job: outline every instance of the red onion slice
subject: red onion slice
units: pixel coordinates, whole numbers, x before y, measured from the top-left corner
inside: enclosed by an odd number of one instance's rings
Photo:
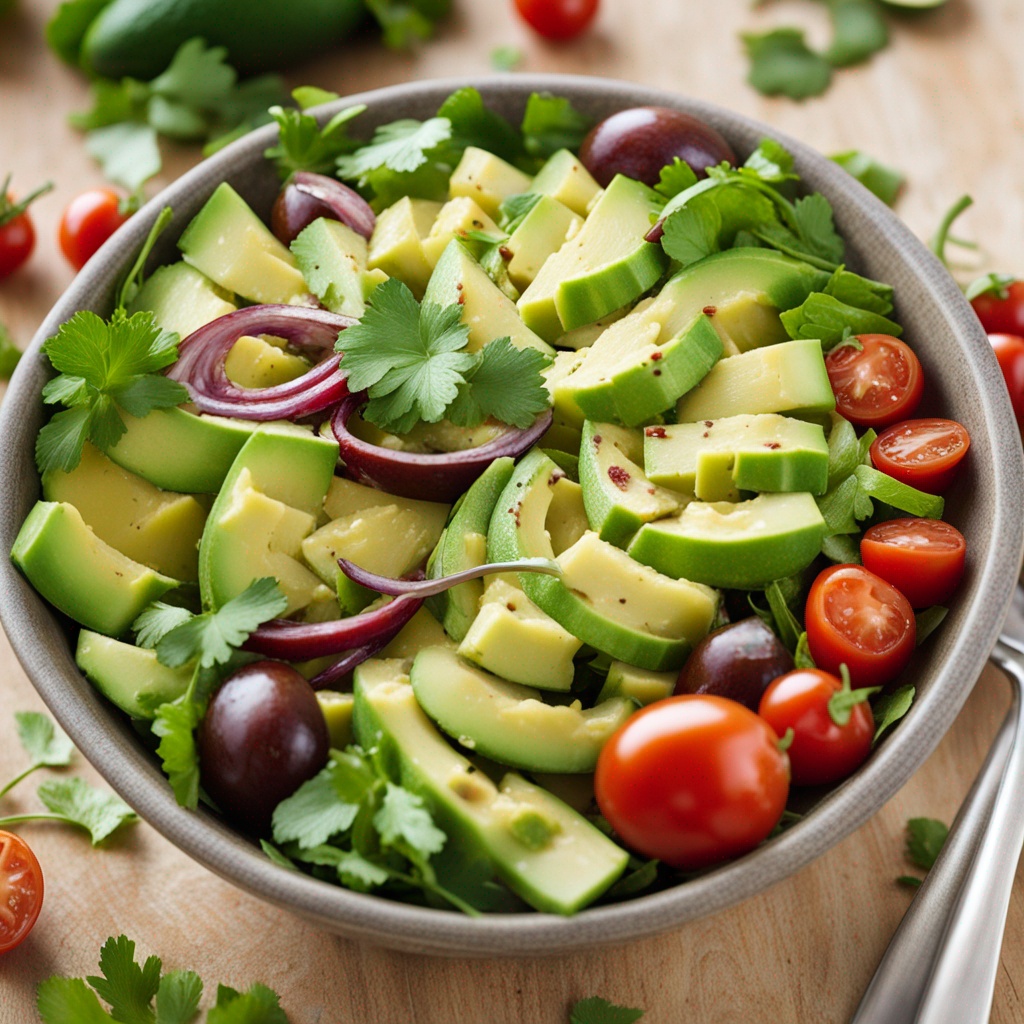
[[[271,225],[273,233],[284,245],[289,245],[301,231],[316,219],[323,217],[340,221],[365,238],[369,239],[375,227],[376,217],[371,207],[357,192],[333,178],[307,171],[297,171],[289,179],[281,190],[272,210]]]
[[[258,305],[231,312],[203,326],[184,339],[179,346],[179,359],[167,370],[167,376],[186,385],[193,402],[201,412],[258,421],[301,418],[325,410],[348,395],[347,383],[339,370],[341,357],[332,351],[338,334],[356,321],[352,318],[313,308],[285,305]],[[257,389],[240,387],[227,378],[224,361],[240,336],[262,334],[285,338],[294,346],[311,350],[321,356],[321,361],[308,372],[295,380],[280,385]]]
[[[301,661],[343,653],[381,641],[387,642],[394,637],[422,605],[422,600],[412,595],[400,597],[377,609],[339,620],[319,623],[298,623],[284,619],[273,620],[258,627],[249,637],[243,646],[245,650],[286,661]]]
[[[494,459],[505,456],[517,457],[535,444],[551,425],[552,410],[545,410],[530,427],[523,429],[510,427],[498,437],[478,447],[450,453],[427,454],[403,452],[376,446],[355,436],[348,429],[349,418],[367,402],[365,394],[348,397],[340,403],[331,420],[332,430],[338,442],[346,474],[352,479],[402,497],[450,503],[464,493]]]
[[[352,562],[343,558],[338,560],[338,564],[344,574],[356,583],[380,593],[395,596],[411,594],[423,598],[436,595],[464,582],[492,574],[506,572],[536,572],[554,576],[561,576],[561,569],[557,562],[542,558],[530,558],[501,563],[489,563],[437,578],[422,580],[397,579],[376,574],[364,569]]]
[[[387,646],[389,639],[381,639],[365,646],[348,651],[336,662],[315,676],[310,681],[310,686],[315,690],[323,690],[332,688],[336,683],[353,671],[356,667],[374,656]]]

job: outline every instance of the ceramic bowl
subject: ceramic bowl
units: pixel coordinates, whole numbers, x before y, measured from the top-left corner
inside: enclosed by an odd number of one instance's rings
[[[454,912],[426,909],[353,892],[275,866],[250,841],[207,812],[179,809],[155,759],[145,749],[126,718],[98,695],[76,669],[67,623],[38,597],[6,558],[0,559],[0,613],[13,647],[43,699],[91,763],[140,815],[184,852],[239,887],[345,936],[421,953],[457,955],[532,955],[572,951],[649,936],[747,898],[804,866],[858,827],[902,786],[944,735],[980,674],[1010,601],[1021,561],[1024,499],[1020,440],[1001,376],[979,323],[948,273],[892,212],[838,167],[800,142],[709,104],[620,82],[572,77],[516,75],[476,82],[440,81],[401,85],[347,98],[333,107],[363,102],[368,110],[357,122],[360,133],[399,117],[427,118],[457,86],[475,84],[492,107],[515,120],[534,89],[559,93],[596,118],[630,106],[655,104],[677,108],[705,119],[725,135],[742,158],[765,136],[774,136],[791,150],[807,188],[821,191],[831,200],[852,268],[896,287],[897,317],[925,363],[927,386],[922,413],[940,413],[964,423],[973,439],[970,456],[948,503],[948,517],[969,538],[968,570],[945,625],[919,652],[906,676],[918,689],[912,710],[855,775],[820,799],[802,821],[746,856],[664,892],[562,918],[534,913],[471,919]],[[0,548],[8,551],[39,490],[32,445],[45,416],[40,393],[49,373],[39,347],[77,309],[109,314],[116,284],[130,265],[159,210],[169,204],[176,214],[154,257],[160,262],[174,259],[174,240],[218,183],[229,180],[265,219],[278,188],[275,172],[261,154],[274,138],[273,127],[249,135],[204,162],[156,197],[103,247],[52,310],[17,371],[0,411],[0,433],[7,453],[0,467]]]

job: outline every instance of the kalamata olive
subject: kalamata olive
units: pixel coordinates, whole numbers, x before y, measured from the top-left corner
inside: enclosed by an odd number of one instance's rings
[[[325,766],[329,752],[329,737],[324,717],[311,686],[298,672],[281,662],[261,661],[245,666],[229,676],[211,700],[197,737],[202,785],[229,820],[256,834],[268,831],[274,807]]]
[[[298,171],[291,176],[279,193],[271,212],[271,227],[274,234],[283,244],[290,245],[300,232],[316,219],[324,217],[342,222],[359,234],[368,239],[374,230],[376,217],[368,203],[354,190],[332,178],[310,172]]]
[[[678,157],[687,163],[700,178],[706,176],[706,169],[723,161],[736,164],[735,153],[719,132],[701,120],[679,111],[661,107],[637,107],[620,111],[599,122],[585,138],[580,151],[580,160],[602,186],[607,186],[618,172],[653,186],[658,183],[661,169]]]
[[[776,636],[759,618],[751,617],[723,627],[709,634],[694,649],[682,669],[674,693],[709,693],[735,700],[756,712],[761,696],[771,681],[795,668],[793,658]]]

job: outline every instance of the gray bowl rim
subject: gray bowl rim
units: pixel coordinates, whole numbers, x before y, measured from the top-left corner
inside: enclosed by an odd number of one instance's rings
[[[637,104],[677,107],[706,120],[730,136],[777,138],[794,154],[799,172],[841,209],[890,246],[899,248],[910,271],[919,276],[958,341],[982,400],[985,429],[995,449],[1008,455],[989,466],[993,506],[993,541],[974,566],[988,597],[966,609],[953,649],[905,720],[853,777],[824,797],[805,819],[751,853],[695,879],[656,894],[589,910],[571,918],[529,913],[471,919],[452,912],[417,907],[351,891],[275,866],[257,847],[204,810],[189,812],[178,807],[152,756],[77,671],[59,619],[5,558],[0,559],[0,615],[14,650],[44,702],[98,772],[150,824],[189,856],[240,888],[347,937],[418,953],[471,956],[530,956],[571,952],[652,936],[755,895],[809,863],[862,824],[898,790],[940,741],[967,697],[994,644],[1014,591],[1024,543],[1024,472],[1017,429],[997,365],[968,304],[947,271],[894,214],[841,169],[803,143],[764,124],[703,101],[619,81],[578,76],[517,74],[399,84],[341,99],[316,111],[322,118],[351,103],[367,104],[360,124],[370,127],[396,116],[427,116],[457,87],[475,85],[489,103],[519,108],[532,91],[561,94],[587,110],[608,112]],[[39,347],[74,310],[109,310],[115,282],[136,253],[161,208],[209,191],[238,169],[252,164],[274,139],[276,129],[270,125],[243,138],[197,166],[155,197],[100,250],[47,316],[15,374],[0,410],[0,433],[19,455],[0,462],[0,546],[9,551],[18,526],[39,490],[29,442],[43,419],[39,393],[48,373]]]

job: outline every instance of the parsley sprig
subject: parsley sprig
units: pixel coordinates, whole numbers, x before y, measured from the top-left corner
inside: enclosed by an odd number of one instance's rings
[[[138,617],[133,625],[140,646],[154,648],[159,662],[173,669],[194,663],[193,674],[185,693],[174,701],[159,705],[155,710],[153,732],[160,740],[157,753],[179,804],[191,808],[198,805],[200,775],[194,733],[205,713],[209,699],[223,675],[242,664],[246,658],[238,649],[259,625],[282,614],[287,607],[287,600],[275,579],[266,577],[255,581],[243,592],[216,610],[197,615],[162,602],[155,602]]]
[[[291,94],[298,104],[298,109],[276,105],[269,108],[269,115],[278,124],[279,134],[277,143],[265,151],[266,158],[274,161],[281,179],[286,180],[295,170],[331,175],[339,157],[352,153],[362,144],[348,134],[349,122],[366,110],[365,105],[355,105],[344,109],[335,115],[321,128],[316,118],[304,112],[308,108],[337,98],[337,94],[310,87],[299,87]]]
[[[352,392],[368,390],[369,400],[362,413],[365,419],[388,431],[405,434],[418,422],[436,423],[446,416],[462,427],[475,425],[490,417],[521,428],[528,427],[549,404],[541,372],[547,361],[543,354],[531,349],[516,350],[508,338],[496,339],[474,354],[465,350],[470,329],[460,322],[461,307],[457,304],[445,307],[427,301],[420,306],[407,286],[393,277],[375,289],[361,322],[350,326],[340,337],[337,348],[344,353],[341,365]]]
[[[40,983],[37,990],[37,1007],[43,1024],[68,1024],[72,1022],[139,1024],[189,1024],[198,1014],[204,986],[198,974],[188,969],[162,973],[163,964],[159,957],[151,955],[140,965],[135,959],[135,943],[122,934],[108,939],[100,951],[99,967],[101,974],[83,979],[54,976]],[[242,993],[223,985],[218,986],[215,1005],[208,1010],[206,1024],[288,1024],[288,1017],[280,1005],[278,994],[258,982]],[[100,998],[111,1007],[109,1012],[103,1008]]]

